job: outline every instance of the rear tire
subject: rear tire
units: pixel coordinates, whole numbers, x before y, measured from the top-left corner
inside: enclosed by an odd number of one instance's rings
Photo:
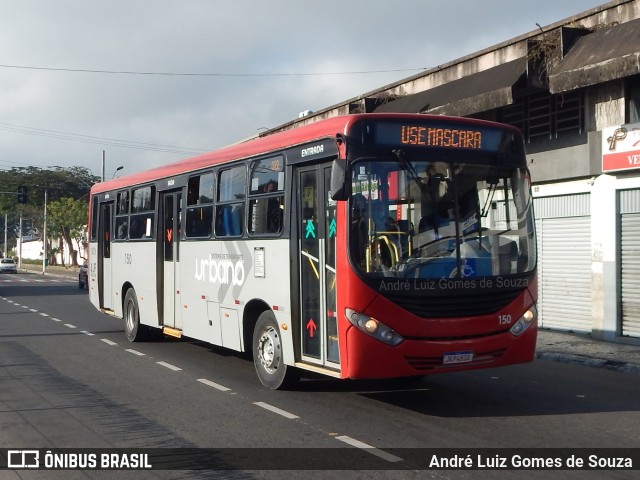
[[[147,333],[147,328],[143,325],[140,324],[139,308],[138,306],[137,297],[134,289],[132,288],[127,290],[124,301],[123,310],[123,315],[125,323],[125,332],[127,339],[131,342],[137,342],[146,339]]]
[[[279,329],[274,315],[272,311],[268,310],[260,314],[255,327],[253,337],[253,356],[255,368],[259,379],[264,386],[273,389],[285,389],[290,387],[298,381],[299,377],[299,372],[293,367],[285,365],[283,357],[281,337]]]

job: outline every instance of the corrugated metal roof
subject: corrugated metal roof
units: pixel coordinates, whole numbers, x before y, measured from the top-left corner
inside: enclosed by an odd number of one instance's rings
[[[557,93],[576,89],[621,78],[640,73],[640,18],[628,22],[598,30],[577,40],[575,44],[549,76],[549,84],[551,93]]]
[[[389,102],[376,109],[376,113],[383,112],[417,113],[421,112],[462,116],[511,104],[513,101],[512,88],[525,73],[527,65],[526,58],[520,58],[433,88]]]

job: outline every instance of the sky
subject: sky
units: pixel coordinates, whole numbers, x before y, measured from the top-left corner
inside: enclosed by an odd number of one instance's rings
[[[100,177],[104,150],[106,179],[162,165],[232,144],[297,118],[301,111],[323,109],[383,86],[532,31],[605,3],[601,0],[482,0],[321,0],[0,0],[0,170],[32,166],[43,168],[83,166]]]

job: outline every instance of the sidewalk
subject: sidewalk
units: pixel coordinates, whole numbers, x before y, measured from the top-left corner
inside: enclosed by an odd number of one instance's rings
[[[73,277],[77,278],[80,267],[66,266],[46,266],[46,275],[69,277]],[[43,269],[42,264],[25,264],[23,263],[21,267],[20,271],[41,274]]]
[[[577,363],[589,366],[610,369],[625,373],[640,375],[640,340],[636,345],[609,342],[598,340],[586,334],[579,334],[540,329],[538,333],[537,350],[537,358],[567,363]]]
[[[543,329],[539,329],[536,356],[542,359],[566,363],[575,363],[593,367],[604,368],[630,374],[640,375],[640,338],[635,344],[626,344],[601,341],[586,334],[579,334]],[[79,267],[66,267],[53,266],[45,268],[47,275],[69,277],[77,279]],[[22,264],[22,271],[33,272],[37,274],[42,274],[42,265],[28,265]]]

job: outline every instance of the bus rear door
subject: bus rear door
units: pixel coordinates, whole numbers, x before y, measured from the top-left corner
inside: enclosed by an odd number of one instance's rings
[[[101,309],[109,310],[113,310],[112,262],[111,257],[111,246],[113,226],[113,202],[100,203],[99,212],[98,239],[98,286],[99,304]]]
[[[160,256],[163,260],[160,269],[161,279],[159,287],[159,295],[162,299],[159,303],[161,310],[163,322],[163,326],[178,330],[182,329],[180,290],[180,246],[181,224],[182,191],[160,192],[160,230],[162,241],[160,242],[161,248]]]

